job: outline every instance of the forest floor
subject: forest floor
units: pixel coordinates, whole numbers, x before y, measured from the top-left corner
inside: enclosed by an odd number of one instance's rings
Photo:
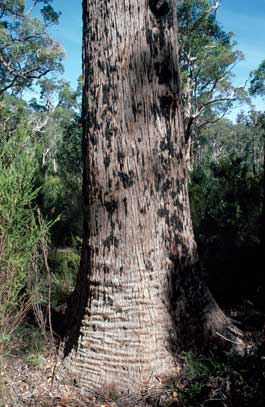
[[[12,351],[3,361],[2,359],[0,378],[0,407],[98,407],[102,407],[102,403],[98,401],[93,397],[84,399],[79,390],[76,386],[63,384],[56,376],[56,371],[59,366],[58,352],[51,344],[46,346],[39,354],[29,356],[25,358],[26,356]]]
[[[227,312],[241,328],[254,345],[253,351],[244,357],[236,357],[226,354],[218,354],[212,351],[207,354],[196,354],[188,352],[182,354],[183,367],[181,377],[174,383],[170,383],[159,396],[155,398],[150,396],[140,397],[130,402],[108,397],[98,399],[94,397],[84,396],[76,386],[63,384],[57,377],[57,372],[60,365],[59,350],[50,342],[45,341],[37,328],[29,325],[22,326],[12,341],[4,357],[0,358],[0,407],[128,407],[143,406],[180,407],[265,407],[265,346],[263,326],[264,317],[249,304],[248,309],[246,305],[230,308]]]

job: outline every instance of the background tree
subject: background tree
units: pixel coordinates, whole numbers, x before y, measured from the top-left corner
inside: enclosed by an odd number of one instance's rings
[[[260,306],[263,291],[264,281],[262,269],[258,264],[260,245],[260,231],[262,207],[263,135],[257,120],[258,115],[253,111],[248,114],[240,114],[235,124],[223,119],[208,127],[200,130],[197,136],[198,143],[194,143],[194,158],[195,164],[192,172],[189,190],[191,199],[192,217],[201,260],[207,272],[210,287],[218,299],[225,303],[240,301],[247,296],[253,301],[258,301]],[[253,271],[250,278],[249,272],[250,268]],[[257,290],[259,290],[259,298],[257,298]]]
[[[71,371],[83,389],[101,391],[109,387],[118,391],[136,391],[156,383],[157,379],[176,374],[178,368],[177,355],[181,348],[194,340],[203,342],[211,334],[213,340],[217,340],[216,331],[229,335],[228,322],[199,278],[196,248],[193,237],[187,188],[188,175],[184,157],[184,134],[179,99],[179,77],[177,55],[177,27],[175,2],[131,0],[124,3],[114,0],[108,2],[91,0],[83,3],[84,29],[84,98],[83,105],[84,141],[84,193],[85,215],[82,260],[76,288],[68,310],[68,331],[65,351],[68,356]]]
[[[217,13],[220,3],[209,0],[198,0],[186,1],[181,2],[178,8],[179,34],[179,41],[180,45],[179,52],[182,88],[182,99],[184,111],[184,123],[187,160],[190,165],[190,152],[191,144],[195,139],[199,128],[215,122],[226,115],[235,102],[239,102],[246,99],[246,93],[243,87],[236,87],[233,83],[233,67],[243,58],[243,54],[239,51],[235,50],[236,43],[232,33],[228,33],[223,30],[217,19]]]
[[[261,249],[264,254],[265,242],[265,112],[263,112],[258,114],[257,121],[257,126],[262,130],[263,138],[263,209],[261,219],[261,229],[260,233],[261,239]],[[262,96],[265,100],[265,60],[260,63],[258,68],[252,72],[250,78],[251,78],[249,91],[252,96]]]
[[[29,118],[36,140],[42,147],[42,157],[40,157],[40,166],[39,181],[42,186],[39,203],[46,218],[58,218],[57,224],[52,229],[53,245],[62,247],[71,246],[76,239],[81,239],[82,221],[81,178],[82,170],[81,137],[80,102],[80,89],[79,84],[76,90],[71,89],[69,83],[63,80],[55,80],[44,78],[38,82],[40,89],[40,100],[32,99],[30,103],[31,111]]]
[[[2,153],[0,159],[1,170],[0,231],[1,261],[0,267],[1,283],[0,310],[3,332],[13,331],[36,302],[45,308],[50,300],[55,305],[62,303],[72,287],[79,260],[76,250],[81,238],[81,155],[79,91],[73,91],[66,81],[55,79],[57,73],[62,71],[63,48],[47,34],[50,26],[57,23],[59,15],[50,5],[51,0],[27,2],[19,0],[0,1],[0,76],[1,80],[0,93],[0,144]],[[53,282],[51,299],[43,266],[42,243],[47,247],[50,238],[51,251],[46,253],[52,268],[50,278]],[[23,90],[30,90],[34,84],[35,94],[39,91],[39,97],[29,102],[22,99]],[[57,255],[58,246],[64,249]],[[64,165],[68,154],[68,167]],[[47,75],[53,71],[53,77]],[[20,247],[15,246],[16,239]],[[9,151],[13,148],[12,157]],[[9,219],[10,226],[5,222]],[[32,272],[35,280],[33,284]],[[54,222],[57,218],[56,227]]]
[[[34,143],[30,125],[27,124],[25,114],[28,110],[21,101],[11,98],[11,109],[17,116],[11,120],[6,120],[10,115],[7,104],[0,114],[4,120],[0,129],[0,264],[0,279],[1,283],[0,296],[0,328],[1,332],[0,343],[0,352],[2,348],[1,337],[8,339],[21,323],[29,311],[37,302],[41,302],[38,284],[43,273],[42,250],[42,245],[47,243],[49,232],[49,224],[44,222],[36,206],[36,201],[39,191],[36,180],[36,175],[38,171],[37,154],[38,147]],[[49,302],[46,296],[45,303]],[[44,276],[47,282],[47,275]]]
[[[9,90],[13,93],[21,92],[22,90],[31,86],[34,80],[39,79],[44,76],[53,71],[62,70],[62,63],[63,51],[59,43],[53,40],[48,33],[48,28],[53,24],[57,24],[59,15],[50,4],[53,0],[35,0],[31,2],[27,2],[23,0],[1,0],[0,6],[0,95]],[[34,9],[40,6],[40,18],[31,15]]]
[[[260,64],[257,69],[252,72],[250,76],[250,86],[249,91],[252,96],[260,96],[264,97],[265,93],[265,60],[260,63]]]

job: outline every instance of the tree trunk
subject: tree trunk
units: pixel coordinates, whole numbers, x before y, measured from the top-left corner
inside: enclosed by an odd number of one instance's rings
[[[175,2],[149,0],[83,0],[84,35],[83,55],[84,77],[83,117],[84,121],[84,203],[85,208],[84,239],[81,266],[76,288],[69,307],[69,330],[65,350],[76,380],[84,389],[98,391],[111,387],[118,391],[135,391],[159,381],[162,376],[174,375],[178,372],[177,353],[183,343],[191,343],[199,329],[201,341],[218,330],[222,331],[227,322],[224,316],[196,274],[197,254],[193,234],[187,187],[187,172],[184,155],[185,147],[182,115],[178,98],[179,88]]]
[[[260,177],[261,175],[261,212],[260,216],[259,225],[260,225],[258,234],[260,242],[259,248],[260,256],[259,262],[264,263],[265,257],[265,128],[263,128],[265,125],[265,121],[263,125],[263,119],[262,116],[259,124],[256,119],[255,125],[260,128],[263,132],[262,137],[263,137],[262,144],[263,142],[263,147],[261,151],[261,157],[259,154],[259,158],[257,161],[257,165],[254,161],[255,154],[253,154],[253,175],[256,175],[257,172],[256,167],[259,167],[261,172]],[[253,138],[253,146],[254,144],[254,136]],[[263,279],[264,283],[265,283],[264,277]],[[254,170],[255,167],[255,172]]]

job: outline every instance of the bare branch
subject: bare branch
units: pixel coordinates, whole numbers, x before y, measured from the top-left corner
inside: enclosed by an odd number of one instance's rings
[[[217,118],[213,120],[207,120],[203,122],[198,125],[198,128],[201,128],[208,125],[209,124],[214,124],[219,121],[223,119],[227,113],[227,111],[225,111],[222,115]]]
[[[38,2],[37,0],[34,0],[32,4],[28,10],[28,11],[25,12],[25,15],[30,15],[36,6]]]

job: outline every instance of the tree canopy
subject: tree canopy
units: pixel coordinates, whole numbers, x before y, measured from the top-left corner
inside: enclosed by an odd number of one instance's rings
[[[15,94],[31,86],[34,80],[39,79],[51,72],[63,69],[62,60],[64,54],[61,45],[50,37],[47,29],[52,25],[58,23],[59,15],[50,4],[53,0],[35,0],[30,3],[23,0],[1,0],[0,7],[0,95],[7,91]],[[33,11],[39,7],[39,17],[33,16]]]
[[[185,122],[186,141],[191,135],[192,128],[198,128],[215,121],[226,114],[236,101],[246,100],[246,93],[244,90],[244,84],[240,87],[236,87],[233,83],[233,68],[243,57],[243,53],[235,49],[236,43],[233,33],[227,33],[218,21],[217,14],[220,3],[209,0],[197,0],[185,1],[179,3],[178,9],[180,60],[182,87],[182,94]]]

